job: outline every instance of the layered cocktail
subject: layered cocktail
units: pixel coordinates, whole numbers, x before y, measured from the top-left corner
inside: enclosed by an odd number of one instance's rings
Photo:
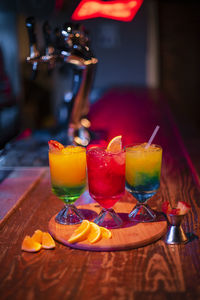
[[[77,200],[84,190],[86,183],[86,152],[85,148],[77,146],[67,146],[65,147],[61,144],[55,141],[49,141],[49,162],[51,178],[52,189],[53,193],[61,199],[65,203],[65,207],[63,209],[56,217],[56,222],[63,224],[74,224],[82,222],[83,217],[73,203]]]
[[[129,215],[131,219],[145,222],[154,220],[156,216],[154,212],[150,208],[147,204],[148,199],[152,197],[157,191],[160,185],[161,164],[162,160],[162,147],[153,144],[149,146],[145,143],[133,145],[126,147],[126,188],[138,201],[135,208],[133,210]]]

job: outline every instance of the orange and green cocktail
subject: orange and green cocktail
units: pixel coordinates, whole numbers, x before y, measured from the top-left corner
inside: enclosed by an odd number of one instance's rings
[[[153,211],[149,208],[146,203],[157,191],[160,185],[161,164],[162,160],[162,149],[160,146],[152,144],[148,148],[146,143],[143,143],[126,147],[126,187],[129,192],[136,198],[138,202],[135,208],[129,215],[131,218],[136,219],[140,221],[150,221],[154,219],[155,215]]]
[[[56,216],[56,221],[63,224],[71,224],[80,223],[82,219],[81,214],[73,204],[77,200],[84,190],[86,183],[86,152],[85,148],[77,146],[68,146],[64,147],[63,145],[59,143],[54,141],[49,141],[49,162],[51,178],[52,189],[53,193],[61,199],[65,204],[63,211]]]

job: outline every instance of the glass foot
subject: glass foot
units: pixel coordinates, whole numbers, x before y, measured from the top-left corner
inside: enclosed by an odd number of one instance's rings
[[[133,210],[129,213],[129,219],[130,217],[131,221],[142,222],[151,222],[155,220],[156,216],[155,212],[146,204],[137,203]]]
[[[108,228],[117,228],[121,226],[123,222],[121,219],[112,208],[110,209],[103,209],[94,221],[97,225],[102,226]]]
[[[65,205],[63,209],[58,213],[55,219],[57,223],[65,225],[72,225],[76,224],[81,223],[84,218],[80,211],[77,209],[75,205],[69,204],[71,205]]]

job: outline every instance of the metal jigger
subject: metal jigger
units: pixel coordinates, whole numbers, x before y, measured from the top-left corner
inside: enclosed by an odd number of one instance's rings
[[[187,243],[188,241],[186,234],[185,234],[181,225],[183,218],[186,215],[174,215],[170,214],[172,215],[167,215],[170,226],[167,233],[165,238],[165,242],[168,244],[180,244]]]

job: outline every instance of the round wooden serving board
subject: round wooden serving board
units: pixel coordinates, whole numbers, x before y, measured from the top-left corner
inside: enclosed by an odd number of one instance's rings
[[[67,241],[74,231],[81,224],[73,225],[64,225],[58,224],[55,220],[55,216],[53,216],[49,222],[49,230],[52,236],[58,241],[69,247],[83,250],[96,251],[109,251],[122,250],[136,248],[149,244],[161,238],[166,232],[167,228],[167,224],[166,220],[162,220],[157,222],[143,223],[138,223],[130,222],[128,218],[128,214],[133,208],[133,204],[128,203],[124,202],[117,202],[114,207],[115,210],[123,220],[123,224],[122,227],[115,229],[111,229],[112,235],[112,239],[100,239],[97,243],[91,244],[86,240],[77,243],[71,244]],[[78,207],[82,212],[85,216],[86,219],[92,220],[99,213],[101,209],[99,205],[95,203],[84,205]]]

